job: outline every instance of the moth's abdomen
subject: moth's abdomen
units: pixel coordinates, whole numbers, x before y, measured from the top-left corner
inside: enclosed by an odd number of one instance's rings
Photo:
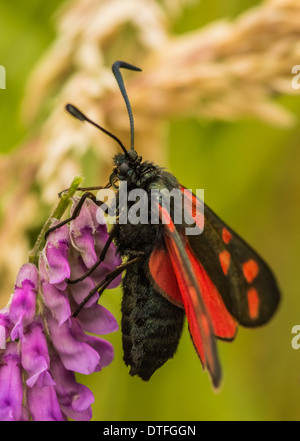
[[[122,321],[122,334],[124,358],[125,364],[131,366],[130,375],[137,375],[144,380],[148,381],[154,372],[164,364],[168,359],[172,358],[177,348],[183,328],[184,317],[185,315],[184,310],[172,304],[160,295],[152,286],[145,274],[145,261],[129,268],[123,280]]]

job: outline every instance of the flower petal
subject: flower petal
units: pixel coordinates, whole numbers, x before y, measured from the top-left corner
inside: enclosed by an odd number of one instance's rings
[[[46,257],[48,262],[49,268],[48,270],[49,274],[49,282],[56,285],[60,289],[64,290],[68,284],[64,280],[70,277],[70,268],[68,260],[68,244],[63,241],[60,241],[58,247],[58,248],[49,242],[46,249]]]
[[[98,257],[95,251],[94,241],[94,237],[92,231],[89,227],[81,228],[80,235],[73,237],[73,241],[76,249],[80,252],[82,258],[87,268],[89,268],[94,265],[97,261]]]
[[[59,404],[55,390],[54,386],[49,386],[39,387],[35,384],[32,388],[28,388],[27,398],[27,402],[33,421],[63,421],[64,419]]]
[[[0,421],[19,421],[22,414],[22,401],[23,397],[22,376],[20,361],[20,355],[19,355],[17,343],[13,342],[9,342],[5,351],[2,357],[2,362],[0,368]]]
[[[94,401],[94,397],[91,391],[85,386],[76,382],[75,373],[65,369],[59,357],[57,355],[51,358],[51,368],[56,384],[55,388],[62,411],[66,415],[70,418],[79,421],[83,421],[90,420],[92,416],[92,412],[91,405]]]
[[[68,298],[65,292],[57,288],[56,286],[49,283],[42,283],[42,291],[45,303],[50,310],[53,316],[57,321],[59,326],[70,318],[71,314],[71,310]]]
[[[91,347],[99,354],[100,358],[100,362],[97,371],[101,370],[102,368],[107,366],[113,361],[114,355],[114,351],[113,347],[111,343],[99,337],[94,336],[86,334],[85,335],[85,342]]]
[[[17,276],[16,281],[16,286],[20,288],[22,288],[24,280],[25,281],[30,281],[30,282],[35,290],[37,289],[38,279],[38,271],[35,265],[31,263],[27,263],[23,265],[22,265]]]
[[[21,268],[17,277],[17,281],[10,308],[9,317],[13,324],[15,325],[11,332],[11,336],[12,340],[23,337],[24,330],[33,320],[35,314],[36,304],[36,295],[38,275],[37,268],[32,264],[24,264]]]
[[[22,343],[22,360],[21,360],[23,368],[25,369],[29,376],[26,382],[29,387],[33,387],[38,381],[39,387],[53,385],[55,384],[48,371],[50,366],[50,359],[48,351],[48,348],[41,321],[37,320],[31,325],[29,330],[26,333],[24,341]]]
[[[85,374],[89,374],[98,370],[100,356],[99,356],[98,351],[93,349],[90,345],[85,342],[85,335],[77,320],[73,318],[70,319],[71,327],[64,323],[59,327],[55,319],[53,319],[49,314],[48,319],[48,324],[53,344],[59,354],[65,368],[69,370]]]
[[[78,315],[78,319],[82,326],[85,331],[97,334],[107,334],[118,330],[118,324],[115,318],[106,308],[101,305],[96,304],[92,307],[88,308],[83,308]]]
[[[68,287],[68,292],[70,293],[74,300],[78,305],[82,302],[89,293],[95,286],[95,283],[91,277],[86,277],[84,280],[75,284],[70,284]],[[71,273],[71,279],[76,279],[80,277],[85,274],[88,270],[84,264],[80,255],[75,253],[74,252],[70,259]],[[98,301],[99,297],[98,293],[94,293],[96,294],[87,302],[86,307],[94,305]]]
[[[93,202],[89,200],[85,200],[80,212],[80,215],[73,220],[70,224],[70,231],[72,239],[74,246],[80,253],[85,264],[89,269],[98,259],[94,245],[94,237],[95,227],[91,213],[94,205],[97,207]],[[77,204],[77,197],[72,208]]]

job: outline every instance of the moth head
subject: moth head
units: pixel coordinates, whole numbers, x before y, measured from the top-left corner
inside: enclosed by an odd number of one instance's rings
[[[139,166],[143,158],[139,156],[135,150],[130,150],[125,154],[119,154],[114,157],[114,167],[112,175],[115,179],[124,180],[128,180],[134,173]]]

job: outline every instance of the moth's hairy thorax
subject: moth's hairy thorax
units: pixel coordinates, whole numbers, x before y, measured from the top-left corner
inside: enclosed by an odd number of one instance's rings
[[[127,214],[130,214],[130,210],[137,201],[129,201],[131,192],[136,189],[140,189],[144,191],[147,196],[148,206],[148,223],[145,224],[141,223],[133,224],[129,221],[124,224],[119,223],[115,240],[119,251],[124,256],[130,256],[130,251],[134,252],[144,251],[146,254],[151,252],[158,241],[162,240],[163,232],[163,226],[160,224],[151,224],[151,210],[153,207],[151,197],[151,190],[160,190],[164,189],[171,192],[175,188],[179,188],[179,184],[175,177],[152,163],[146,161],[141,163],[135,168],[129,168],[126,177],[118,176],[121,182],[126,182],[127,186],[126,205]],[[117,216],[119,217],[118,207],[120,206],[120,200],[125,195],[118,190],[117,197]],[[124,159],[124,155],[118,155],[117,162],[120,165]]]

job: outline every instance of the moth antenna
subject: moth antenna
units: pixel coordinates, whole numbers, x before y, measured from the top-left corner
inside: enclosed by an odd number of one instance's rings
[[[127,93],[125,87],[122,75],[120,72],[120,68],[124,68],[135,71],[139,71],[143,70],[141,69],[123,61],[117,61],[112,65],[112,70],[118,84],[120,90],[124,99],[126,105],[129,118],[130,122],[131,146],[131,150],[134,150],[134,122],[132,110]]]
[[[120,146],[126,155],[128,155],[128,152],[122,142],[117,137],[107,130],[105,129],[101,126],[90,119],[85,115],[77,108],[73,105],[68,103],[65,107],[65,108],[71,115],[81,121],[85,122],[85,121],[91,124],[115,140]]]

